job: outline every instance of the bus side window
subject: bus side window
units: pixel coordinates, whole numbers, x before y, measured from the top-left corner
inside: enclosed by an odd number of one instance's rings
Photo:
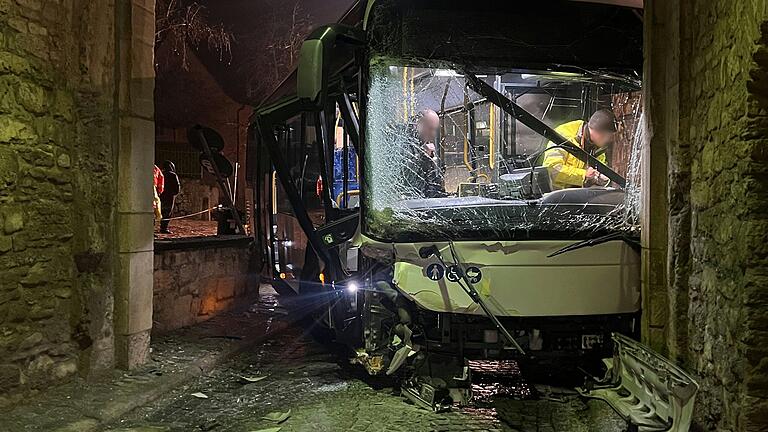
[[[336,115],[335,140],[333,171],[333,180],[332,195],[336,205],[340,208],[354,208],[359,207],[359,201],[360,189],[358,176],[359,168],[359,160],[343,120],[339,114]]]

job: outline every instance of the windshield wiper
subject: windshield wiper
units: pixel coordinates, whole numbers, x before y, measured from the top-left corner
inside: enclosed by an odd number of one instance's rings
[[[565,150],[601,173],[622,188],[626,187],[626,179],[620,175],[589,153],[566,138],[521,107],[475,75],[465,71],[464,75],[468,78],[468,85],[476,92],[481,95],[532,130]]]
[[[549,258],[568,252],[587,247],[591,247],[611,241],[616,240],[622,240],[629,244],[632,248],[640,249],[640,244],[637,238],[629,236],[629,235],[623,232],[614,232],[603,236],[585,240],[566,246],[547,256]]]

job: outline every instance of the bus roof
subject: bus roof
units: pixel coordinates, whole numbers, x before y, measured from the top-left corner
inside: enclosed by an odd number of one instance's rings
[[[373,4],[377,3],[377,0],[357,0],[342,16],[338,21],[338,23],[350,26],[363,28],[364,22],[368,17],[367,15]],[[261,109],[273,104],[287,97],[295,94],[297,83],[297,71],[295,68],[262,103],[257,107]],[[639,10],[643,10],[643,0],[565,0],[563,1],[586,3],[599,4],[623,7]],[[429,3],[432,1],[437,5],[446,6],[454,2],[442,0],[424,0],[414,2],[411,0],[387,0],[394,4],[399,3],[405,4],[420,3]],[[537,3],[535,0],[528,3]]]

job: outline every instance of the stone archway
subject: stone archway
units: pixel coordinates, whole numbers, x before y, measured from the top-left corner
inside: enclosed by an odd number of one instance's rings
[[[152,325],[153,274],[153,222],[151,173],[154,163],[155,130],[154,125],[154,84],[155,0],[116,0],[116,68],[119,86],[116,93],[117,151],[117,215],[118,269],[115,296],[115,350],[117,366],[130,369],[148,360],[150,332]]]

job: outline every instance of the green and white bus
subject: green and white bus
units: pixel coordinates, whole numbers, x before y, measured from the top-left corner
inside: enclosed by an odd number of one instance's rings
[[[466,361],[478,359],[515,359],[525,368],[597,371],[614,350],[612,334],[639,339],[641,304],[639,243],[641,140],[642,1],[469,2],[448,0],[375,0],[358,2],[338,23],[316,29],[303,43],[297,69],[252,117],[250,152],[259,163],[251,163],[260,207],[256,231],[267,255],[277,290],[314,298],[323,308],[317,317],[371,374],[403,376],[404,391],[435,410],[449,402],[466,400],[469,389]],[[614,120],[610,139],[595,145],[590,119],[598,110]],[[556,174],[564,167],[546,159],[557,158],[581,181],[563,186]],[[426,116],[437,120],[425,134]]]

